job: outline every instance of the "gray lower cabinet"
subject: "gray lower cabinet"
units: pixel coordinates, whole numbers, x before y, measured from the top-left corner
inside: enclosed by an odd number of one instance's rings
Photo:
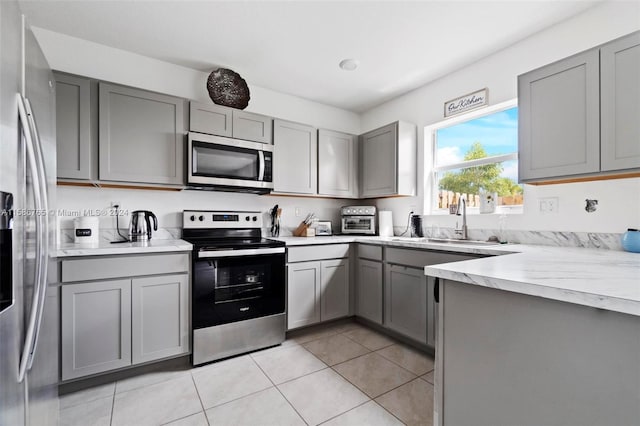
[[[358,198],[358,184],[357,180],[358,170],[358,160],[357,137],[349,134],[323,129],[318,129],[318,194],[335,197],[348,198]]]
[[[103,372],[131,365],[131,280],[111,280],[64,285],[61,289],[61,318],[62,380],[66,380]]]
[[[348,316],[349,312],[350,277],[349,266],[349,259],[339,259],[322,261],[320,274],[321,280],[321,291],[320,302],[321,306],[320,315],[321,320],[324,321]]]
[[[187,274],[140,278],[136,278],[131,281],[131,294],[132,352],[132,360],[133,364],[141,363],[184,353],[188,351],[189,343],[189,318],[188,314],[189,300],[189,283]]]
[[[640,168],[640,101],[640,32],[638,32],[610,43],[601,48],[600,53],[601,91],[601,135],[602,139],[601,166],[602,171],[611,171]]]
[[[57,158],[57,177],[64,179],[92,179],[92,162],[91,119],[90,114],[91,110],[90,79],[63,74],[55,73],[56,87],[56,136]]]
[[[150,255],[112,256],[65,259],[60,262],[61,300],[61,348],[62,370],[61,377],[63,381],[114,370],[129,366],[189,353],[189,308],[189,255],[184,253],[151,254]]]
[[[314,127],[281,120],[274,120],[273,127],[273,139],[274,147],[273,170],[274,191],[278,192],[304,194],[315,194],[317,190],[318,165],[317,160],[317,132]]]
[[[385,281],[385,303],[384,322],[385,326],[418,342],[427,344],[427,279],[422,269],[391,264],[387,265]]]
[[[364,259],[357,259],[357,282],[356,293],[357,297],[356,310],[356,315],[379,324],[383,324],[383,271],[382,262],[375,261]]]
[[[439,304],[435,302],[435,292],[434,294],[436,278],[428,276],[426,277],[427,285],[427,346],[435,347],[436,334],[437,326],[437,312]]]
[[[322,293],[321,274],[321,263],[317,261],[294,263],[288,265],[287,308],[287,328],[292,329],[320,322],[321,314],[320,298]]]
[[[184,180],[184,99],[136,89],[104,83],[99,83],[99,179],[105,181],[184,185]]]
[[[401,122],[395,122],[360,136],[360,198],[374,198],[378,197],[402,195],[412,196],[416,194],[417,170],[417,164],[416,125]]]

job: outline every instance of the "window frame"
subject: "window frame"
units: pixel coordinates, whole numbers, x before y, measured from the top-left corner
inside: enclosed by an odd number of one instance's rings
[[[424,187],[425,188],[424,211],[431,215],[449,215],[448,209],[437,209],[437,174],[445,171],[497,163],[505,161],[518,160],[518,150],[512,153],[492,156],[479,159],[463,161],[456,163],[435,167],[437,144],[436,131],[449,127],[509,109],[518,106],[517,98],[455,116],[433,124],[424,128],[424,136],[425,146],[430,148],[425,150]],[[523,214],[524,200],[523,204],[514,206],[497,206],[496,211],[492,215],[511,214]],[[479,214],[479,208],[470,207],[466,210],[468,214]],[[482,214],[488,216],[492,214]]]

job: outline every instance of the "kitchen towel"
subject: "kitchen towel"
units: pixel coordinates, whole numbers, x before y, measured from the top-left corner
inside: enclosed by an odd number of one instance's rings
[[[393,228],[392,211],[388,211],[381,210],[379,213],[379,236],[384,237],[390,237],[394,236]]]

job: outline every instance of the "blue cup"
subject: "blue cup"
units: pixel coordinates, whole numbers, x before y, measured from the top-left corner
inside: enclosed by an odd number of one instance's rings
[[[640,231],[637,229],[629,229],[623,234],[622,241],[622,246],[624,250],[629,252],[640,253]]]

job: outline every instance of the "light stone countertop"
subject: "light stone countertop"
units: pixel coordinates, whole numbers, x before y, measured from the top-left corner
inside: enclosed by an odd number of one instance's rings
[[[108,241],[102,240],[96,245],[68,243],[58,245],[57,254],[57,258],[87,256],[112,255],[141,254],[148,253],[179,252],[184,251],[188,252],[192,250],[192,244],[180,239],[153,239],[147,242],[136,242],[112,244]]]
[[[426,266],[424,270],[426,275],[447,279],[469,284],[493,288],[634,315],[640,317],[640,254],[614,250],[518,244],[475,246],[460,244],[441,244],[421,242],[416,239],[392,237],[331,236],[327,237],[287,237],[277,238],[290,246],[344,243],[355,242],[405,248],[494,255],[489,257],[437,265]]]

